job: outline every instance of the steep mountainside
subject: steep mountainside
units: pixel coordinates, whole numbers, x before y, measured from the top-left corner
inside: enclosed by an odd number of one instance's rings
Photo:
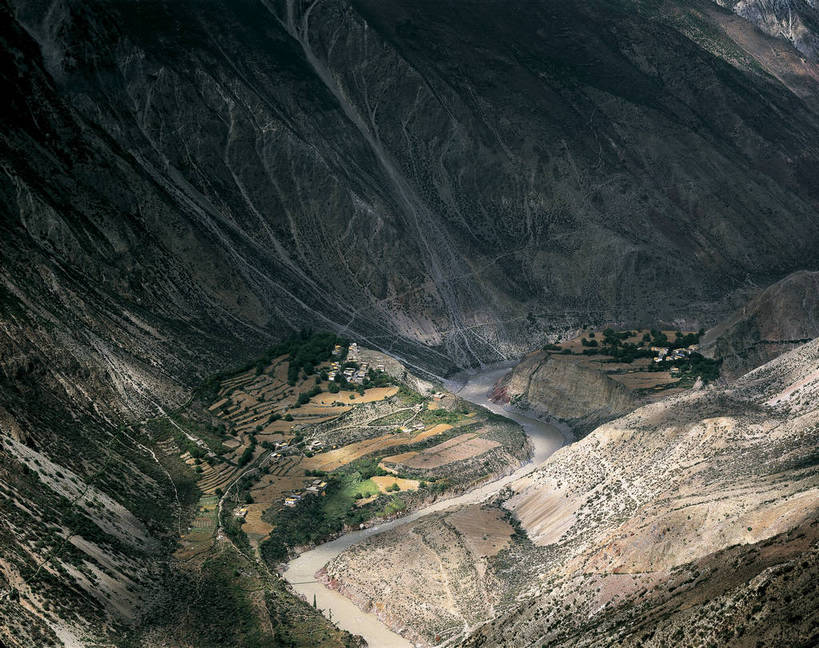
[[[511,10],[503,3],[237,1],[206,3],[14,0],[4,11],[2,76],[11,104],[3,114],[3,327],[22,359],[46,354],[97,376],[99,389],[116,390],[118,381],[161,382],[188,376],[191,356],[208,367],[286,329],[306,325],[352,330],[369,343],[438,370],[522,351],[547,330],[590,317],[616,319],[660,315],[710,319],[712,305],[749,278],[764,285],[805,264],[818,243],[816,166],[819,161],[816,67],[776,40],[756,49],[742,39],[764,38],[710,3],[526,3]],[[50,319],[55,335],[42,333]]]
[[[513,356],[582,321],[674,318],[715,322],[733,292],[748,284],[767,285],[800,268],[818,269],[819,72],[815,61],[790,45],[809,41],[766,36],[744,19],[708,0],[556,2],[443,2],[408,0],[213,0],[205,3],[152,0],[0,0],[0,78],[6,102],[0,116],[0,479],[0,606],[8,623],[1,641],[26,645],[108,640],[166,594],[170,552],[196,497],[191,471],[155,451],[140,425],[188,401],[190,390],[203,376],[254,357],[269,343],[301,328],[336,330],[431,373]],[[182,590],[219,594],[219,583],[185,582]]]
[[[730,9],[756,26],[768,35],[790,42],[807,59],[814,62],[819,61],[819,10],[814,0],[715,0],[719,5]]]
[[[515,483],[480,515],[508,520],[475,531],[457,521],[480,513],[450,512],[435,523],[425,519],[350,548],[327,565],[327,579],[361,605],[370,607],[396,628],[429,644],[468,633],[464,646],[686,646],[816,645],[819,497],[819,343],[817,339],[744,376],[732,386],[697,390],[643,407],[598,429],[582,440],[559,450],[534,472]]]
[[[703,340],[703,351],[722,361],[722,371],[728,377],[736,377],[819,335],[819,272],[797,272],[770,286],[735,313],[725,322],[708,331]]]

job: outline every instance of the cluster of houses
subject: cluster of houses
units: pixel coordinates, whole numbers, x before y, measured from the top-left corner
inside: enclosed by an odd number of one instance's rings
[[[293,492],[284,498],[284,505],[291,508],[295,507],[305,496],[322,495],[326,488],[327,482],[319,479],[315,479],[303,490]]]
[[[353,384],[362,384],[367,376],[367,373],[370,367],[369,363],[365,362],[361,362],[358,369],[348,367],[342,370],[339,362],[335,361],[330,364],[330,371],[328,371],[328,380],[333,381],[340,372],[343,375],[346,381]],[[378,365],[374,368],[378,371],[384,371],[384,365]]]
[[[697,351],[699,347],[697,344],[692,344],[685,348],[670,349],[666,347],[658,347],[654,346],[649,349],[656,354],[653,360],[656,364],[665,361],[672,361],[686,358],[693,352]]]
[[[362,384],[367,374],[367,371],[369,367],[368,363],[361,363],[358,369],[350,368],[344,369],[343,374],[347,381],[354,384]]]
[[[403,426],[399,428],[401,432],[406,432],[419,431],[425,429],[424,423],[419,422],[414,424],[406,426]]]
[[[316,452],[322,450],[325,444],[320,440],[313,440],[309,442],[306,449],[309,451]]]
[[[362,363],[358,370],[351,367],[342,370],[338,361],[336,361],[331,363],[330,370],[328,373],[328,380],[333,381],[340,372],[342,374],[347,382],[355,384],[362,384],[367,374],[367,370],[369,366],[367,363]]]

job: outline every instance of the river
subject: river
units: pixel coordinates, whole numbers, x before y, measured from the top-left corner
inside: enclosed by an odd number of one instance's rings
[[[371,648],[412,648],[413,644],[392,631],[373,614],[361,610],[346,597],[316,581],[315,573],[344,550],[369,537],[418,519],[426,515],[455,506],[478,503],[492,496],[508,484],[527,474],[564,444],[565,438],[555,426],[513,411],[508,411],[488,399],[488,394],[495,382],[509,370],[509,364],[491,367],[475,373],[463,374],[447,384],[447,388],[464,399],[514,420],[522,426],[533,446],[532,460],[510,475],[488,483],[458,496],[436,502],[407,516],[366,529],[348,533],[302,554],[289,562],[283,576],[309,603],[315,598],[318,608],[340,628],[364,637]]]

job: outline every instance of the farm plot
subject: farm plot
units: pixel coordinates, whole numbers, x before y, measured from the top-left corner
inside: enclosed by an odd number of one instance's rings
[[[424,450],[407,452],[388,457],[383,460],[385,464],[399,464],[410,468],[422,470],[432,469],[481,455],[501,445],[499,442],[478,437],[473,433],[465,433]]]
[[[365,390],[363,395],[353,391],[342,390],[337,393],[324,392],[314,397],[311,401],[317,404],[327,406],[337,402],[345,404],[354,405],[384,400],[398,393],[398,387],[394,386],[388,387],[375,387]]]
[[[217,525],[217,514],[218,498],[214,495],[202,495],[198,503],[196,515],[188,532],[181,537],[181,547],[175,552],[175,557],[180,560],[188,560],[209,549],[212,543],[213,535]]]
[[[305,459],[303,465],[305,469],[319,470],[327,472],[331,472],[362,457],[388,448],[407,443],[408,439],[400,435],[389,434],[361,441]]]
[[[229,481],[237,472],[237,467],[230,464],[219,464],[214,467],[205,467],[201,478],[197,485],[204,493],[214,493],[217,488],[223,489]]]
[[[409,443],[417,443],[441,434],[451,429],[454,426],[444,423],[435,425],[429,429],[421,432],[411,439]]]
[[[392,492],[387,490],[396,483],[401,491],[413,491],[419,489],[419,480],[407,479],[395,477],[391,475],[387,475],[385,476],[375,476],[371,478],[371,481],[377,485],[380,492],[383,493]]]
[[[242,528],[245,532],[251,545],[254,549],[258,548],[259,543],[265,539],[273,528],[273,526],[261,519],[263,514],[269,506],[268,501],[246,505],[247,512],[245,518]]]

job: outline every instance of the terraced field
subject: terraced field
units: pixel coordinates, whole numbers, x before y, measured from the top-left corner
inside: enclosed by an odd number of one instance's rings
[[[174,554],[178,560],[187,561],[206,552],[212,547],[217,526],[217,510],[219,497],[208,494],[201,496],[197,505],[197,511],[189,530],[181,537],[181,546]]]
[[[156,426],[162,452],[182,458],[196,473],[201,496],[191,525],[183,531],[175,558],[191,567],[208,559],[221,544],[228,541],[247,557],[265,562],[268,570],[296,547],[321,541],[333,533],[402,515],[451,490],[462,490],[520,465],[529,453],[522,430],[508,421],[491,419],[487,412],[413,376],[393,360],[371,353],[367,356],[373,364],[388,366],[396,374],[390,378],[370,372],[367,384],[336,387],[325,380],[334,368],[329,359],[313,365],[310,374],[291,368],[293,354],[273,357],[270,362],[219,380],[208,389],[209,398],[171,416]],[[407,465],[390,463],[387,458],[397,453],[407,457]],[[419,474],[404,474],[407,469]]]

